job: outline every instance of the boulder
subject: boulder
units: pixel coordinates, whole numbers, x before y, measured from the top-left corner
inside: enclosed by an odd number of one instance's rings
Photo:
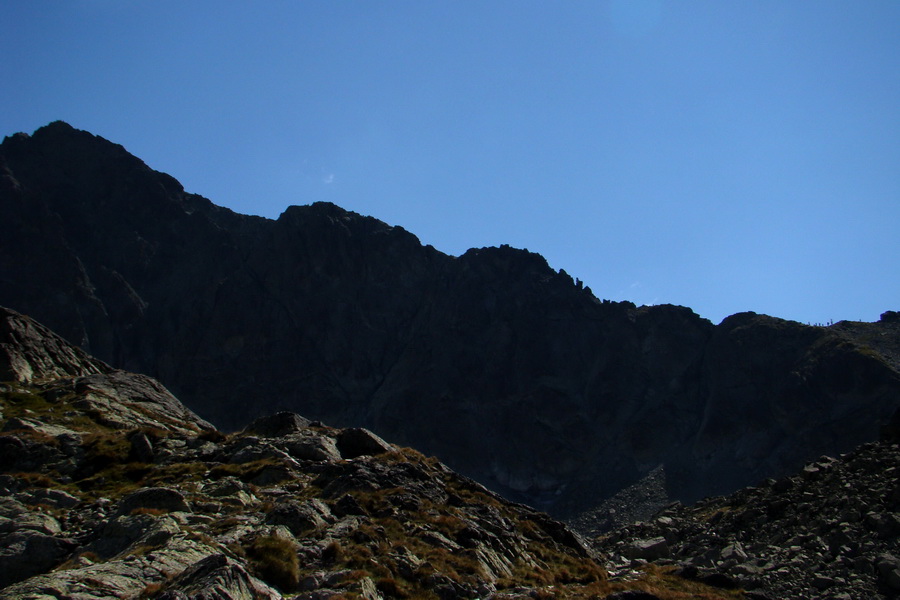
[[[84,546],[84,550],[94,553],[104,558],[108,558],[120,553],[142,538],[156,523],[159,518],[146,514],[138,514],[136,515],[120,515],[99,523],[92,533],[90,542]]]
[[[639,539],[632,542],[626,550],[628,557],[634,559],[642,559],[650,561],[669,557],[671,553],[667,542],[664,537],[657,537],[648,539]]]
[[[900,559],[890,554],[885,554],[880,556],[876,560],[876,567],[880,578],[888,588],[895,592],[900,591]]]
[[[116,513],[120,515],[127,515],[136,509],[153,509],[168,512],[191,512],[183,494],[177,490],[163,487],[153,487],[151,488],[143,488],[128,495],[119,502]]]
[[[250,486],[234,476],[228,476],[216,481],[203,482],[202,492],[208,496],[217,497],[223,497],[234,496],[243,493],[249,493],[252,491]]]
[[[35,531],[47,535],[53,536],[61,534],[62,530],[59,521],[51,515],[35,511],[29,511],[16,516],[11,523],[14,530],[18,531],[23,530]]]
[[[40,488],[27,491],[23,496],[23,502],[32,505],[38,505],[42,504],[58,508],[71,508],[79,503],[79,499],[66,491],[49,488]]]
[[[245,438],[244,445],[232,453],[227,461],[233,464],[242,464],[255,461],[267,459],[288,459],[289,457],[286,452],[278,448],[268,441],[263,441],[258,438]]]
[[[280,503],[266,516],[265,523],[271,525],[285,525],[294,536],[300,537],[308,533],[312,530],[323,528],[336,520],[328,506],[319,499],[312,499],[301,504],[290,502]]]
[[[49,570],[61,562],[72,550],[76,545],[70,540],[45,534],[37,531],[23,529],[4,536],[0,541],[0,589],[12,584]]]
[[[75,391],[79,397],[73,404],[81,410],[92,415],[93,419],[102,425],[117,429],[137,429],[141,428],[162,429],[195,435],[199,431],[214,431],[214,427],[186,407],[158,381],[145,375],[116,370],[106,373],[80,377],[75,380]]]
[[[251,575],[244,566],[221,554],[214,554],[190,566],[166,585],[163,591],[157,598],[163,600],[280,600],[282,596],[277,591]]]
[[[129,456],[139,462],[149,463],[153,462],[154,454],[153,444],[148,436],[143,432],[138,430],[128,437],[131,446]]]
[[[338,434],[337,441],[337,447],[342,458],[349,459],[365,456],[377,455],[393,451],[393,447],[381,438],[365,428],[348,428],[343,430]]]
[[[331,437],[317,433],[303,432],[285,436],[278,441],[277,445],[293,457],[300,460],[307,460],[319,462],[330,462],[341,460],[342,456],[338,449],[336,441]]]

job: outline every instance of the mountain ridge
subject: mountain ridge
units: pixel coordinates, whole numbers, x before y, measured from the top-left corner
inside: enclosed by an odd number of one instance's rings
[[[716,326],[685,308],[602,301],[563,271],[552,270],[540,255],[506,246],[471,250],[455,258],[423,245],[412,233],[325,203],[288,208],[275,220],[239,215],[188,192],[171,177],[156,172],[115,144],[57,122],[32,134],[7,137],[0,147],[0,214],[11,233],[0,241],[0,303],[27,312],[108,363],[159,378],[196,412],[225,428],[237,428],[257,416],[283,408],[340,426],[359,425],[433,455],[511,498],[536,504],[559,515],[577,514],[665,464],[667,495],[684,500],[730,491],[799,466],[814,455],[839,453],[876,437],[898,403],[900,380],[896,366],[851,329],[812,327],[753,313],[735,314]],[[879,334],[898,335],[890,322],[870,324]]]

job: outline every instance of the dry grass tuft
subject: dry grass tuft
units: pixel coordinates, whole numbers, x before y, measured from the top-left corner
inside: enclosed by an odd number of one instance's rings
[[[300,567],[296,544],[291,540],[281,537],[269,535],[258,537],[245,547],[246,554],[250,559],[251,568],[260,579],[284,592],[290,592],[298,589],[300,578]]]

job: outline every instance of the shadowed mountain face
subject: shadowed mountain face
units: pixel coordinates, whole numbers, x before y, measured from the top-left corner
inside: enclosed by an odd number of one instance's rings
[[[339,426],[366,426],[398,443],[414,446],[507,495],[566,515],[583,510],[663,464],[669,495],[686,500],[728,491],[798,467],[807,459],[873,439],[900,401],[900,378],[895,360],[869,339],[898,339],[898,322],[886,319],[863,327],[817,328],[752,313],[734,315],[716,326],[685,308],[600,301],[565,273],[552,270],[540,255],[507,247],[471,250],[458,258],[442,254],[402,229],[325,204],[289,208],[276,220],[239,215],[185,191],[172,177],[153,171],[121,147],[57,121],[33,134],[7,137],[0,148],[0,304],[25,312],[110,364],[157,377],[195,412],[222,428],[236,429],[258,415],[286,409]]]

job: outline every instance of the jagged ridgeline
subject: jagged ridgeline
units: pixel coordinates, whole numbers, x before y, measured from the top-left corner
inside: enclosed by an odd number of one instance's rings
[[[199,415],[224,430],[237,430],[258,416],[286,409],[339,427],[365,427],[387,439],[432,454],[494,490],[567,517],[595,509],[598,502],[653,475],[661,484],[660,498],[690,500],[735,489],[800,467],[806,460],[873,440],[900,399],[897,320],[812,327],[752,313],[736,314],[716,326],[686,308],[601,301],[564,272],[551,269],[540,255],[507,247],[474,249],[458,257],[446,256],[400,228],[326,204],[289,208],[276,220],[239,215],[186,191],[172,177],[154,171],[120,146],[57,121],[33,133],[8,136],[0,147],[0,303],[31,315],[110,365],[156,377]]]
[[[0,309],[0,518],[0,599],[133,599],[275,600],[285,596],[307,599],[382,598],[646,598],[649,589],[664,598],[737,598],[738,593],[718,591],[653,568],[623,582],[609,582],[597,555],[561,523],[533,509],[511,503],[413,449],[397,447],[362,428],[336,429],[287,412],[257,419],[240,433],[223,434],[189,410],[155,380],[108,367],[17,312]]]

